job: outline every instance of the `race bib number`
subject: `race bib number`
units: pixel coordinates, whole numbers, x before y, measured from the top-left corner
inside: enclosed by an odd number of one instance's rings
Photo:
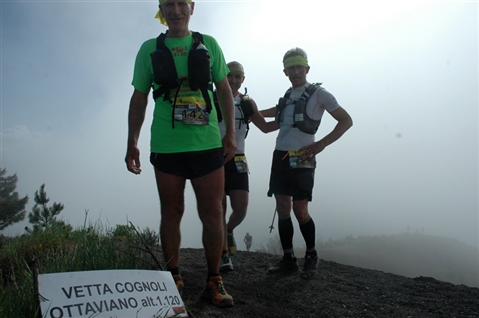
[[[189,104],[187,105],[175,105],[175,120],[180,121],[184,124],[195,125],[209,125],[209,114],[206,110],[206,108],[196,104]]]
[[[236,168],[238,173],[249,173],[248,165],[247,163],[246,156],[235,156],[234,159]]]
[[[292,169],[299,168],[315,168],[315,158],[313,157],[310,159],[305,159],[301,157],[302,152],[301,152],[297,150],[292,150],[288,152],[290,166]]]
[[[209,113],[206,109],[206,104],[204,98],[199,98],[195,96],[179,96],[176,101],[176,105],[174,111],[174,117],[176,121],[180,121],[184,124],[193,125],[209,125]]]

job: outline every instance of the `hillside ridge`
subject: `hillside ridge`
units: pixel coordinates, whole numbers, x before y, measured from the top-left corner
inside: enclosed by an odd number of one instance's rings
[[[181,272],[185,285],[182,296],[190,317],[366,317],[479,317],[479,289],[440,281],[429,277],[410,278],[380,271],[361,268],[320,259],[318,274],[310,280],[303,280],[296,274],[281,276],[266,275],[266,268],[278,260],[278,256],[264,253],[239,251],[233,258],[234,271],[222,273],[226,290],[234,297],[235,307],[223,309],[214,307],[200,297],[201,291],[204,286],[206,273],[204,249],[182,248],[181,253]]]

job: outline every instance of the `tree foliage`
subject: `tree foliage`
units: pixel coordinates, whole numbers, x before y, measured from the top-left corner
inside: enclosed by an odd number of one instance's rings
[[[15,191],[18,178],[16,174],[12,176],[6,176],[6,168],[2,168],[4,169],[0,169],[0,230],[2,230],[10,225],[21,221],[25,219],[26,213],[25,207],[28,202],[28,196],[20,198],[19,193]]]
[[[63,220],[58,220],[57,217],[61,212],[64,208],[64,205],[60,203],[54,202],[52,206],[50,207],[47,205],[50,200],[45,190],[45,183],[40,188],[40,189],[35,192],[35,196],[34,198],[35,204],[31,211],[28,215],[29,223],[33,224],[33,231],[38,230],[44,229],[48,228],[52,226],[67,226]],[[27,227],[24,229],[28,232],[33,232],[30,228]]]

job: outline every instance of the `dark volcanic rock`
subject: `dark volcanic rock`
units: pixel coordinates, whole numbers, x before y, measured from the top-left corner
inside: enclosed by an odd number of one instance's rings
[[[189,249],[181,249],[181,271],[184,281],[183,299],[191,317],[358,317],[479,317],[479,288],[473,288],[462,285],[455,285],[425,277],[409,278],[379,271],[360,268],[327,261],[320,261],[318,274],[310,280],[302,280],[297,273],[286,276],[274,276],[266,275],[266,268],[280,259],[276,255],[240,251],[233,257],[234,271],[222,274],[226,290],[234,297],[235,307],[222,309],[216,308],[200,297],[206,278],[206,264],[203,249]]]

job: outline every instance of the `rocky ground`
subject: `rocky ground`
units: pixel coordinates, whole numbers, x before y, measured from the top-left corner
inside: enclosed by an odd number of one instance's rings
[[[311,280],[300,279],[298,274],[283,276],[274,276],[266,275],[266,269],[280,258],[276,255],[239,251],[233,259],[234,270],[222,274],[226,290],[234,297],[235,307],[222,309],[216,308],[200,297],[206,275],[206,265],[203,249],[189,249],[181,249],[181,271],[185,285],[182,297],[190,317],[356,317],[479,317],[479,288],[473,288],[462,285],[455,285],[426,277],[408,278],[384,272],[344,265],[329,261],[320,260],[318,274]]]

